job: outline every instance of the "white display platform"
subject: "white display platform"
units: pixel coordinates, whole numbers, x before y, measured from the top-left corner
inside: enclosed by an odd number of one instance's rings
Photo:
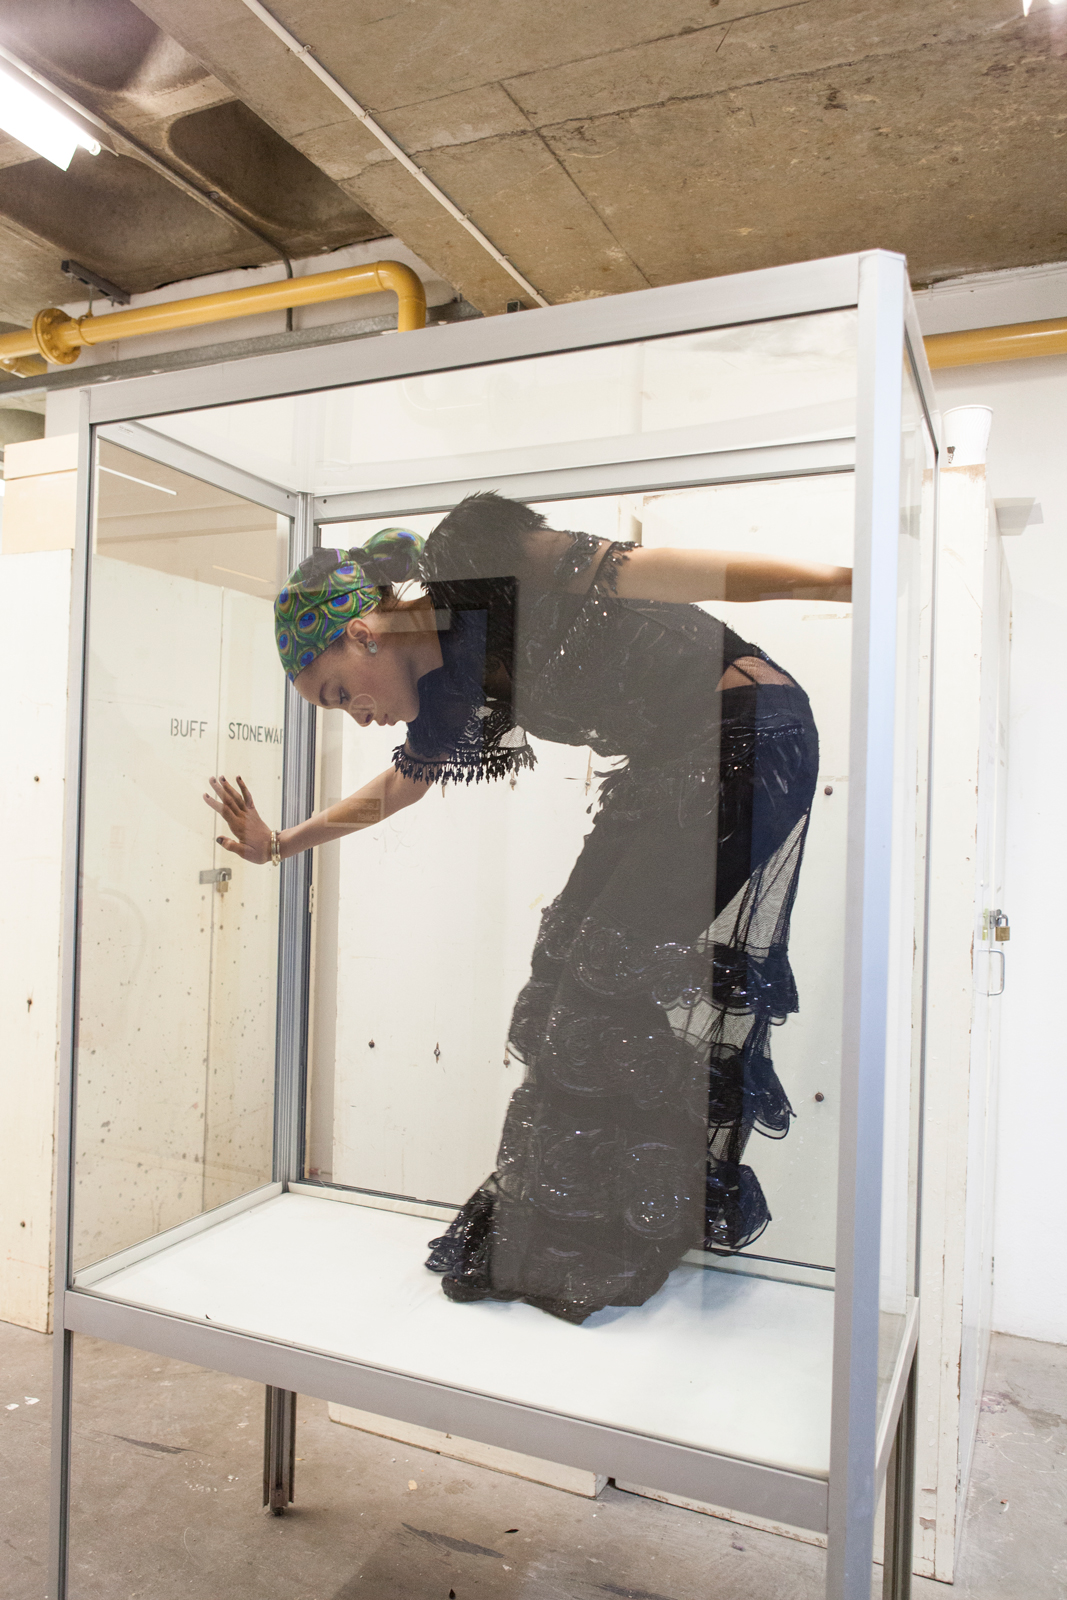
[[[832,1347],[833,1293],[682,1264],[646,1306],[599,1311],[582,1326],[570,1325],[523,1304],[453,1304],[444,1297],[439,1278],[423,1268],[428,1242],[444,1225],[425,1218],[285,1193],[94,1282],[93,1294],[334,1354],[347,1359],[795,1472],[824,1477],[828,1473]]]

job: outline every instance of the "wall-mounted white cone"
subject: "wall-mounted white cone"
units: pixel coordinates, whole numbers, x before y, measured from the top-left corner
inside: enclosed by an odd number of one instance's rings
[[[982,405],[969,405],[951,408],[942,415],[944,447],[942,465],[955,467],[985,465],[987,448],[992,418],[992,408]]]

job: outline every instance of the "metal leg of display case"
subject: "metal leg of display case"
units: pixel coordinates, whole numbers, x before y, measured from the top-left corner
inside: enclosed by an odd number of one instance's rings
[[[296,1412],[297,1396],[294,1392],[267,1385],[265,1392],[264,1468],[263,1481],[263,1505],[279,1517],[294,1500]]]
[[[76,889],[80,876],[80,821],[82,782],[82,723],[88,554],[91,547],[91,437],[89,425],[90,390],[80,393],[76,533],[71,572],[71,617],[68,676],[68,716],[66,740],[63,866],[64,894],[62,915],[58,1070],[58,1113],[56,1131],[54,1303],[50,1525],[46,1591],[49,1600],[67,1600],[68,1590],[74,1335],[67,1327],[64,1308],[65,1288],[71,1277],[71,1200],[74,1152],[74,1053],[76,1005]]]
[[[882,1600],[910,1600],[913,1551],[914,1487],[916,1430],[916,1364],[913,1360],[897,1426],[886,1476],[884,1558]]]
[[[49,1575],[47,1593],[50,1600],[66,1600],[68,1559],[70,1482],[71,1410],[73,1354],[73,1334],[57,1326],[55,1333],[53,1372]]]

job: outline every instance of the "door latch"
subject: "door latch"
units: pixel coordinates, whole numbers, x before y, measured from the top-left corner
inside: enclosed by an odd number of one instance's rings
[[[999,957],[999,987],[994,990],[991,986],[991,974],[986,988],[980,992],[992,997],[1000,996],[1004,991],[1006,979],[1006,953],[1003,947],[1006,942],[1010,940],[1010,927],[1008,915],[998,908],[983,910],[982,927],[982,937],[985,948],[984,952],[990,961]],[[991,943],[993,948],[987,948]]]
[[[200,885],[214,884],[219,894],[225,894],[232,879],[232,869],[227,866],[203,870],[199,874],[199,881]]]

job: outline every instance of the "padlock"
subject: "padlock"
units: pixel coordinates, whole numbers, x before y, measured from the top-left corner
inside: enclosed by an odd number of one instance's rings
[[[1006,942],[1010,940],[1010,925],[1007,915],[998,910],[995,914],[994,937],[995,942]]]
[[[221,867],[202,870],[199,874],[199,881],[202,885],[213,884],[219,894],[225,894],[233,875],[232,869],[228,867]]]

